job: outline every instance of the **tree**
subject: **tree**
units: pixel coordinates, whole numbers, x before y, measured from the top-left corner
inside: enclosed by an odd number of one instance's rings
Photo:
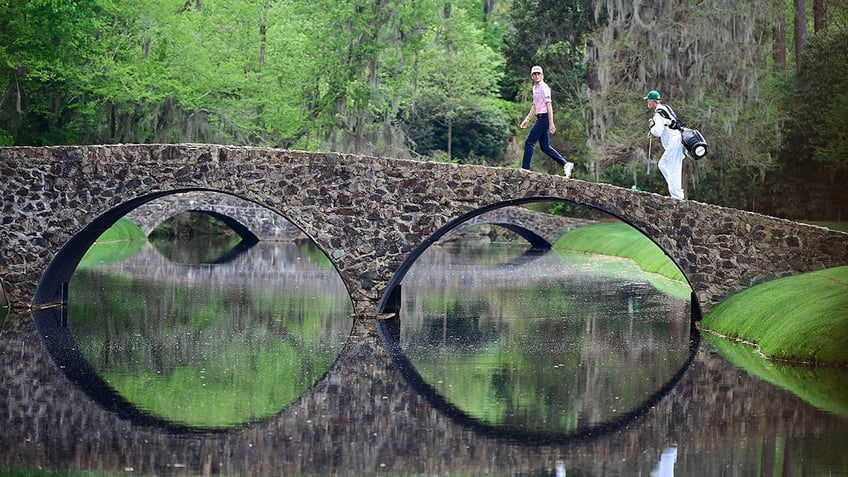
[[[420,82],[417,96],[421,98],[422,105],[432,119],[445,126],[447,135],[444,146],[449,160],[453,157],[453,129],[458,120],[469,124],[469,119],[461,119],[484,111],[482,104],[485,99],[495,95],[500,76],[502,61],[498,54],[482,43],[482,31],[477,28],[464,16],[468,13],[462,8],[451,8],[435,27],[429,47],[422,53],[419,70]]]
[[[848,32],[843,28],[833,27],[812,35],[806,44],[794,80],[794,87],[790,89],[782,106],[791,119],[786,122],[785,135],[780,154],[780,169],[772,176],[771,205],[776,214],[794,218],[844,220],[847,214],[848,194],[844,186],[848,178],[848,142],[845,138],[845,132],[848,127],[848,59]]]
[[[814,18],[814,32],[818,33],[825,30],[827,26],[827,10],[826,5],[827,5],[825,0],[814,0],[813,10]]]
[[[585,111],[589,145],[597,177],[602,177],[605,170],[619,163],[630,164],[633,169],[644,163],[648,150],[648,141],[644,139],[648,110],[641,99],[648,90],[657,89],[688,125],[701,130],[713,146],[708,161],[690,165],[687,181],[691,196],[699,199],[701,191],[728,205],[748,207],[762,201],[747,194],[746,203],[740,203],[732,185],[738,183],[727,174],[744,173],[746,182],[752,177],[762,180],[764,173],[774,166],[780,136],[776,133],[783,118],[763,86],[770,53],[773,10],[767,2],[744,3],[728,9],[725,0],[712,0],[705,2],[634,4],[606,1],[597,1],[594,13],[600,24],[588,37],[595,74],[594,88],[589,89]],[[726,191],[724,195],[713,195],[713,191]]]
[[[800,68],[797,74],[797,89],[792,101],[795,113],[790,127],[791,135],[790,140],[797,144],[793,147],[798,153],[818,161],[829,171],[837,173],[848,173],[848,140],[845,133],[848,128],[848,33],[844,30],[835,30],[813,36],[803,54]]]
[[[794,50],[796,61],[796,66],[800,66],[800,63],[802,54],[806,40],[807,24],[806,9],[806,0],[794,0]]]
[[[109,33],[114,19],[115,8],[108,2],[80,2],[69,0],[33,0],[26,2],[3,2],[0,7],[0,72],[3,91],[0,103],[0,119],[6,143],[11,138],[17,144],[53,144],[73,141],[91,120],[96,99],[87,94],[92,85],[102,85],[114,69],[109,56],[120,46]]]
[[[775,11],[773,19],[773,34],[774,40],[773,44],[774,60],[776,69],[782,71],[786,69],[787,65],[786,51],[787,45],[786,46],[785,5],[784,0],[777,0],[775,3]]]

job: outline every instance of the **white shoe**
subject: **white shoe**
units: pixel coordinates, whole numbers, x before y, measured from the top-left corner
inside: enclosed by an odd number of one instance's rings
[[[564,170],[564,173],[566,178],[570,178],[573,170],[574,164],[573,162],[568,162],[563,166]]]

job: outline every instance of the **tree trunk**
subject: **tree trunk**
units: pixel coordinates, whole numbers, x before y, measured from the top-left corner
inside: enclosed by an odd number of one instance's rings
[[[266,0],[263,13],[260,19],[259,32],[259,40],[260,44],[259,47],[258,70],[263,71],[265,64],[266,49],[267,39],[267,19],[270,8],[270,2]]]
[[[494,9],[494,8],[496,1],[494,0],[484,0],[484,6],[483,4],[484,14],[484,19],[486,23],[488,23],[489,17],[489,16]]]
[[[588,87],[591,91],[599,91],[601,88],[600,80],[597,72],[599,51],[595,44],[591,35],[586,35],[586,60],[587,64],[586,79]],[[591,0],[584,1],[585,18],[590,31],[597,28],[594,18],[594,6]]]
[[[796,66],[800,66],[801,57],[806,40],[807,27],[806,12],[806,0],[794,0],[795,11],[794,14],[794,49]]]
[[[448,159],[452,161],[452,131],[453,119],[448,117],[447,122],[447,151]]]
[[[787,65],[786,51],[786,32],[785,21],[786,19],[785,4],[782,0],[776,3],[776,8],[775,17],[773,20],[773,32],[774,40],[773,49],[775,65],[776,69],[781,71],[785,70]]]
[[[827,7],[826,0],[814,0],[813,10],[814,20],[814,32],[817,33],[826,29],[827,25],[826,19],[827,15]]]

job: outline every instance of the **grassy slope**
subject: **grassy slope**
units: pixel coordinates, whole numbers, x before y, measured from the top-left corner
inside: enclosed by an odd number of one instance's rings
[[[701,323],[703,329],[757,344],[761,353],[768,357],[796,362],[813,362],[823,364],[848,364],[848,352],[844,351],[848,339],[848,267],[840,267],[769,282],[739,293],[713,309]],[[679,280],[685,280],[679,270],[655,244],[627,224],[616,222],[585,226],[565,234],[554,246],[558,249],[567,249],[630,258],[644,270]]]
[[[848,265],[771,281],[738,293],[718,305],[702,321],[701,328],[757,344],[762,354],[771,358],[796,362],[848,365],[848,352],[845,347],[848,342]]]
[[[126,218],[121,218],[111,227],[98,237],[96,243],[104,246],[90,248],[80,262],[79,267],[83,268],[108,261],[119,261],[136,253],[146,242],[146,238],[142,230],[133,222]]]
[[[848,233],[848,222],[820,222],[813,221],[809,222],[803,222],[828,228],[834,230]]]
[[[553,248],[587,252],[633,259],[644,271],[662,275],[672,279],[686,282],[685,278],[678,268],[658,246],[645,236],[627,224],[622,222],[596,224],[580,227],[565,234],[556,243]]]
[[[133,240],[147,240],[142,230],[132,221],[124,217],[122,217],[108,229],[97,239],[97,243]]]

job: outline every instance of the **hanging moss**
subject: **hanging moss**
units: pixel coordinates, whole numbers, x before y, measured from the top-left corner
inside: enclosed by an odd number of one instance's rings
[[[589,91],[589,142],[597,161],[604,167],[619,162],[638,161],[642,157],[634,151],[646,149],[645,131],[648,112],[640,98],[649,90],[657,89],[689,123],[708,131],[711,138],[720,139],[732,136],[740,120],[740,112],[759,101],[761,72],[770,56],[771,12],[769,2],[737,3],[730,7],[727,0],[634,2],[603,0],[595,4],[595,21],[607,20],[591,39],[587,56],[596,63],[597,85]],[[642,107],[633,109],[634,103]]]

